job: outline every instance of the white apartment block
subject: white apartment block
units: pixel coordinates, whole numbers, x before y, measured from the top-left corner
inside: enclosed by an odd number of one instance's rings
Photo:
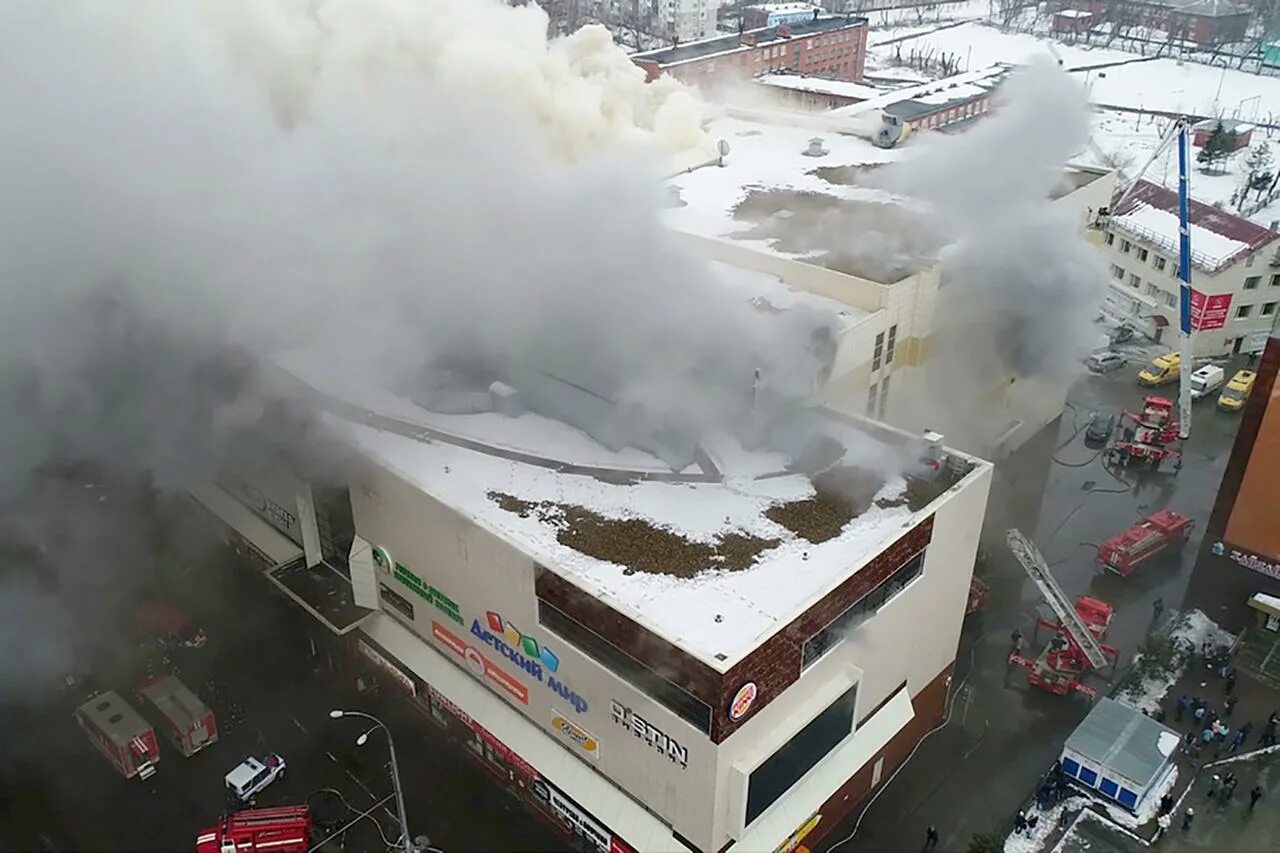
[[[1193,355],[1202,358],[1219,357],[1260,350],[1280,308],[1280,233],[1199,201],[1190,200],[1191,286],[1207,307],[1206,315],[1193,339]],[[1101,247],[1109,267],[1110,290],[1105,304],[1108,311],[1153,339],[1176,347],[1179,324],[1178,193],[1142,180],[1108,220]]]

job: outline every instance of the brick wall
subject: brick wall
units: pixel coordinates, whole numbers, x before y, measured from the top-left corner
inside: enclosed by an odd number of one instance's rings
[[[799,678],[803,643],[900,567],[930,542],[934,523],[931,515],[884,550],[882,553],[766,641],[723,675],[548,570],[538,570],[535,586],[536,595],[661,675],[712,707],[712,742],[720,743]],[[739,721],[730,720],[727,708],[738,690],[748,682],[755,683],[759,692],[750,712]]]

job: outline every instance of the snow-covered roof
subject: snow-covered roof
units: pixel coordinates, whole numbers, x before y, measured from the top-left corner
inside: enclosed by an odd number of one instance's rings
[[[835,131],[839,127],[852,127],[852,121],[788,115],[786,125],[724,116],[710,122],[708,133],[730,144],[724,166],[704,168],[674,177],[669,183],[679,194],[679,202],[665,213],[666,223],[677,230],[706,237],[731,239],[763,251],[887,283],[899,280],[914,271],[910,269],[895,278],[880,275],[878,271],[848,266],[834,256],[840,245],[812,245],[822,234],[807,226],[833,212],[875,205],[887,208],[904,201],[884,191],[860,185],[856,174],[902,158],[900,151],[879,149],[863,138]],[[826,153],[817,157],[805,155],[813,139],[819,138]],[[881,227],[889,227],[885,217],[878,217]]]
[[[1192,262],[1205,271],[1215,272],[1280,239],[1280,233],[1210,205],[1191,199],[1189,203],[1189,214]],[[1113,225],[1139,238],[1155,244],[1170,252],[1176,253],[1179,239],[1178,196],[1176,192],[1142,179],[1114,213],[1111,220]]]
[[[1083,18],[1092,17],[1093,13],[1085,10],[1069,9],[1063,9],[1054,14],[1059,17],[1070,18]]]
[[[814,4],[805,2],[792,2],[788,3],[775,3],[753,4],[745,8],[763,11],[770,13],[807,12],[811,13],[813,9],[818,8]]]
[[[1168,739],[1161,737],[1167,733],[1180,740],[1180,735],[1133,708],[1109,698],[1103,697],[1065,742],[1064,751],[1084,759],[1104,776],[1120,777],[1139,786],[1137,793],[1141,799],[1147,785],[1155,782],[1170,760],[1169,754],[1161,750],[1162,739],[1167,746]]]
[[[778,88],[865,100],[877,97],[884,93],[885,89],[855,82],[789,74],[772,74],[757,78],[753,82]]]
[[[441,415],[374,387],[325,389],[328,373],[308,370],[295,358],[287,368],[317,392],[326,423],[363,455],[531,556],[536,562],[651,631],[723,672],[930,514],[945,489],[980,463],[952,453],[942,481],[909,483],[892,459],[917,460],[923,443],[887,427],[820,413],[831,467],[850,477],[840,499],[818,490],[810,476],[796,470],[796,461],[781,452],[749,449],[727,434],[704,440],[696,463],[675,473],[660,460],[632,447],[614,452],[566,424],[534,414]]]
[[[885,110],[900,103],[913,102],[941,105],[954,101],[965,100],[988,93],[1009,74],[1013,66],[1005,63],[999,63],[992,66],[900,89],[891,90],[871,99],[833,110],[831,114],[837,116],[852,116],[877,110]]]

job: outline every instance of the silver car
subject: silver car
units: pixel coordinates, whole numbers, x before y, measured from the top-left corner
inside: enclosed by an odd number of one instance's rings
[[[1109,351],[1104,351],[1091,354],[1086,360],[1086,364],[1090,370],[1099,373],[1108,373],[1123,368],[1127,363],[1127,359],[1121,354]]]

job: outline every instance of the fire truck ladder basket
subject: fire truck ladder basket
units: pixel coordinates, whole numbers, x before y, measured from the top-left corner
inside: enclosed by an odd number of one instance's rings
[[[1007,545],[1035,583],[1063,626],[1084,653],[1093,668],[1100,670],[1108,666],[1108,660],[1092,633],[1084,623],[1051,574],[1047,564],[1036,546],[1017,529],[1008,529],[1007,534]]]

